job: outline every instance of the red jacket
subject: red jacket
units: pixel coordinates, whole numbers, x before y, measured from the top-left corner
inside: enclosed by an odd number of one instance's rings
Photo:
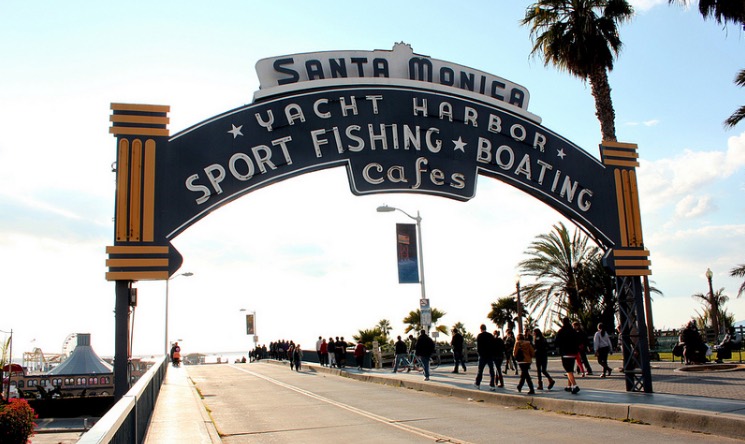
[[[366,351],[365,347],[362,343],[358,343],[354,351],[354,356],[357,357],[363,357]]]

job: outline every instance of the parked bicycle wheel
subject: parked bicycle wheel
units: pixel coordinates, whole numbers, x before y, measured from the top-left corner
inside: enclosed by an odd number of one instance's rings
[[[435,354],[437,355],[432,355],[430,359],[430,369],[433,370],[439,367],[441,360],[439,354]]]

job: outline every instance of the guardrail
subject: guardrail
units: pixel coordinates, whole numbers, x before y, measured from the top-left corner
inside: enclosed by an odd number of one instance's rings
[[[77,444],[96,444],[105,443],[138,444],[143,442],[149,421],[152,415],[159,392],[164,380],[168,363],[164,356],[139,379],[139,380],[91,429],[81,436]]]

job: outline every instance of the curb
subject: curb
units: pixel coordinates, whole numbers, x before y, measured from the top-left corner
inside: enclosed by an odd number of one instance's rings
[[[190,386],[190,389],[195,401],[199,406],[199,413],[203,424],[208,434],[210,439],[213,444],[221,444],[222,442],[221,438],[211,417],[208,412],[206,407],[192,379],[187,376],[187,380]]]
[[[484,391],[458,387],[436,382],[410,381],[363,373],[354,373],[341,369],[335,369],[304,363],[315,372],[334,375],[359,381],[415,390],[444,396],[459,397],[507,407],[522,408],[529,407],[547,411],[629,422],[637,422],[656,426],[740,439],[745,428],[745,416],[723,413],[712,413],[705,411],[680,408],[668,408],[645,404],[609,403],[592,401],[570,400]],[[282,362],[263,360],[278,365],[287,365]]]

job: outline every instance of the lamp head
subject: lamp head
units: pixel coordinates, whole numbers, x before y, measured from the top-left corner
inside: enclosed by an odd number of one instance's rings
[[[707,268],[706,275],[706,276],[708,279],[712,279],[713,275],[713,273],[710,268]]]
[[[387,205],[385,205],[377,207],[377,212],[391,212],[395,211],[395,208]]]
[[[190,272],[185,272],[181,274],[183,275],[181,276],[190,277],[194,275],[194,273]]]

